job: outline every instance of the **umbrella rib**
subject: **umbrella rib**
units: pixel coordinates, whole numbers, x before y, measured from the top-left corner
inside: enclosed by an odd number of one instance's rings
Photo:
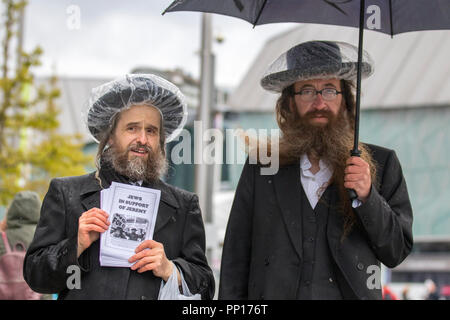
[[[390,18],[390,24],[391,38],[393,38],[394,31],[393,29],[393,25],[392,8],[392,0],[389,0],[389,4]]]
[[[255,22],[253,24],[253,29],[257,24],[264,8],[267,2],[267,0],[264,0],[263,4],[260,9],[256,18]]]
[[[239,0],[233,0],[234,3],[238,10],[241,12],[243,11],[244,7],[241,1]]]

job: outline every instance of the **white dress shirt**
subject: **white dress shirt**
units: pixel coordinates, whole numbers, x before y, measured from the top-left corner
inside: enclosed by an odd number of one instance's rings
[[[326,189],[331,178],[333,172],[327,163],[322,160],[319,160],[319,171],[314,175],[310,170],[312,166],[306,154],[301,156],[300,163],[301,182],[310,204],[313,209],[314,209],[323,193]]]
[[[328,186],[328,185],[333,173],[333,171],[327,163],[321,159],[319,161],[319,171],[314,175],[310,170],[312,165],[309,160],[306,154],[303,154],[300,159],[300,170],[301,182],[310,204],[313,209],[314,209],[318,202],[320,198]],[[352,203],[352,207],[355,208],[362,204],[359,199],[355,199]]]

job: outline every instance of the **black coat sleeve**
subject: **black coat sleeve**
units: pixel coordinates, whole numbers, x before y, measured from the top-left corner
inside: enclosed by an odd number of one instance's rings
[[[73,236],[68,237],[65,231],[66,220],[65,201],[61,188],[62,180],[55,179],[51,181],[49,189],[44,199],[41,209],[41,215],[40,220],[37,226],[33,240],[26,254],[24,262],[24,277],[29,286],[36,292],[47,293],[57,293],[66,288],[66,283],[68,275],[67,268],[71,265],[78,265],[77,252],[77,233],[75,232]]]
[[[392,268],[400,264],[410,252],[413,244],[412,229],[413,218],[412,209],[409,198],[406,183],[402,171],[400,163],[394,151],[390,151],[384,164],[381,183],[379,191],[373,184],[369,197],[365,203],[355,209],[355,211],[359,217],[371,245],[378,259],[388,267]]]
[[[251,253],[253,215],[254,207],[254,166],[249,165],[248,160],[246,161],[236,191],[226,230],[222,255],[219,294],[219,299],[229,300],[240,299],[244,300],[248,299],[248,287]]]
[[[207,263],[205,255],[205,232],[201,212],[199,205],[198,197],[193,194],[190,204],[185,224],[183,237],[183,243],[180,257],[171,260],[183,271],[184,278],[192,294],[200,293],[203,299],[212,299],[214,295],[215,287],[214,277],[210,268]]]

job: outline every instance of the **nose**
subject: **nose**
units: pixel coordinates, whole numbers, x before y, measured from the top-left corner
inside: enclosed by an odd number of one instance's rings
[[[136,141],[140,143],[142,145],[146,145],[148,141],[148,139],[145,129],[143,129],[139,131]]]
[[[325,101],[320,93],[317,93],[313,102],[312,107],[317,110],[322,110],[326,108],[327,106],[325,102]]]

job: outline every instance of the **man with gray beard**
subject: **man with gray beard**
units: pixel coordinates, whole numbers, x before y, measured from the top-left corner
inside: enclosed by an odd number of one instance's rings
[[[360,144],[361,157],[349,156],[353,145],[355,101],[353,90],[357,67],[357,48],[347,43],[326,41],[310,41],[293,47],[275,61],[261,80],[264,89],[281,93],[276,105],[276,115],[281,134],[279,146],[269,146],[279,149],[279,171],[273,175],[261,175],[262,165],[249,160],[245,165],[236,192],[229,219],[223,248],[219,294],[219,299],[302,299],[306,300],[382,299],[380,269],[381,263],[389,267],[395,267],[405,259],[412,247],[412,210],[400,164],[394,151],[370,144]],[[367,78],[374,70],[366,52],[362,65],[362,75]],[[354,189],[358,197],[352,201],[348,194],[348,189]]]
[[[193,194],[164,183],[161,179],[166,172],[165,143],[177,136],[184,126],[187,115],[187,106],[183,96],[175,85],[157,76],[145,74],[125,76],[94,89],[88,105],[87,124],[90,132],[99,145],[96,161],[97,171],[84,176],[53,179],[43,202],[40,221],[24,262],[24,277],[33,290],[44,293],[58,293],[58,299],[158,299],[164,297],[191,299],[195,298],[212,299],[214,292],[214,277],[205,257],[205,233],[197,196]],[[129,257],[131,268],[101,267],[99,261],[99,236],[110,227],[110,213],[100,209],[100,191],[109,187],[113,181],[161,190],[161,197],[154,232],[153,239],[138,243],[138,233],[134,233],[130,239],[137,241],[135,254]],[[81,270],[80,288],[71,289],[66,285],[74,266]]]

